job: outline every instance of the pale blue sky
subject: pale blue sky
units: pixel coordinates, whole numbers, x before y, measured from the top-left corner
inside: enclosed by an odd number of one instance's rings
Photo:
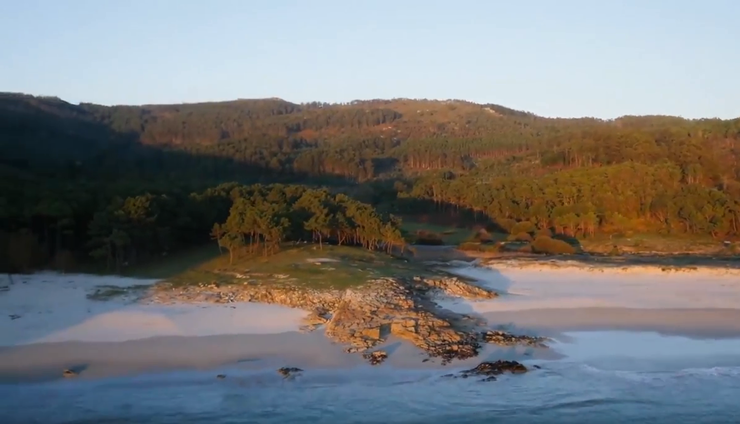
[[[626,114],[671,114],[689,117],[740,117],[740,0],[479,0],[375,0],[366,2],[339,0],[0,0],[0,91],[18,91],[40,95],[55,95],[72,102],[85,101],[106,104],[170,103],[266,97],[278,97],[297,102],[317,100],[330,102],[393,97],[456,99],[495,103],[548,116],[591,116],[611,118]]]

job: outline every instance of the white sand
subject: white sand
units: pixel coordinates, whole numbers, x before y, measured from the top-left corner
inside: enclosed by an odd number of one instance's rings
[[[141,305],[123,297],[105,301],[93,301],[86,296],[100,286],[131,287],[155,282],[122,278],[45,273],[13,277],[13,281],[0,282],[0,380],[60,379],[60,370],[67,367],[82,370],[84,376],[94,377],[177,368],[260,367],[298,366],[303,367],[354,367],[364,363],[360,356],[344,354],[342,346],[332,344],[321,332],[302,334],[295,332],[306,312],[272,305],[250,304],[209,305]],[[493,325],[501,324],[519,333],[547,335],[567,343],[569,331],[593,331],[608,330],[645,331],[704,338],[723,337],[740,337],[740,278],[729,272],[709,270],[681,273],[666,273],[652,267],[637,272],[608,269],[602,272],[576,267],[495,265],[489,268],[458,265],[451,271],[477,280],[503,294],[499,298],[481,302],[442,300],[445,307],[467,313],[480,313]],[[464,363],[469,364],[488,359],[556,359],[563,356],[559,349],[541,350],[487,346],[480,356]],[[422,363],[423,353],[407,343],[392,339],[383,346],[390,354],[388,367],[436,367],[434,362]]]
[[[654,267],[640,267],[641,271],[613,269],[603,269],[599,273],[590,268],[574,267],[553,267],[546,265],[540,268],[530,266],[524,267],[495,265],[486,267],[466,266],[448,269],[452,273],[474,279],[502,294],[500,298],[488,301],[474,302],[459,300],[448,300],[440,302],[449,309],[464,312],[474,312],[478,313],[540,309],[607,308],[685,309],[740,309],[740,276],[719,270],[700,270],[692,272],[663,272]]]
[[[463,313],[475,313],[483,315],[491,325],[501,325],[513,331],[557,337],[568,331],[589,331],[608,330],[645,331],[702,338],[725,337],[740,337],[740,278],[729,271],[699,269],[692,272],[664,272],[654,267],[642,267],[640,274],[633,270],[603,269],[599,271],[582,267],[552,267],[545,264],[541,268],[530,266],[526,267],[490,265],[486,267],[466,266],[449,269],[455,274],[475,279],[482,285],[493,288],[501,293],[500,298],[483,301],[473,301],[445,298],[438,301],[444,308]]]
[[[15,275],[5,280],[0,286],[8,286],[7,290],[0,291],[0,310],[4,313],[0,320],[0,346],[9,346],[21,344],[72,341],[101,342],[115,342],[161,336],[203,336],[225,334],[262,334],[295,331],[299,328],[301,319],[308,314],[303,311],[279,306],[249,303],[238,303],[226,305],[149,305],[133,304],[131,296],[116,297],[103,301],[90,300],[86,297],[100,286],[128,288],[153,284],[156,280],[143,280],[115,277],[105,277],[86,275],[62,275],[54,273],[41,273],[30,275]]]

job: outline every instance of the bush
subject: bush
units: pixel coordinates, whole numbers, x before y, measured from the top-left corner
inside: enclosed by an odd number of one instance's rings
[[[458,246],[458,250],[472,252],[477,252],[496,253],[500,251],[501,245],[500,243],[487,244],[483,244],[478,242],[467,242],[463,243]]]
[[[492,240],[491,234],[485,229],[481,228],[477,230],[473,236],[473,240],[483,242],[488,242]]]
[[[544,228],[546,229],[540,229],[535,232],[535,237],[543,236],[548,237],[552,237],[553,235],[552,231],[550,229]]]
[[[516,221],[515,221],[511,219],[502,219],[497,221],[498,226],[505,230],[507,232],[511,233],[512,228],[516,225]]]
[[[502,244],[500,243],[494,243],[492,244],[484,244],[480,246],[481,251],[491,253],[496,253],[500,252]]]
[[[536,227],[532,222],[528,221],[522,221],[517,223],[511,228],[510,233],[514,235],[517,235],[521,233],[535,233]]]
[[[482,247],[480,243],[472,242],[464,242],[466,243],[461,243],[458,247],[459,250],[464,251],[481,251]]]
[[[519,241],[530,242],[533,240],[531,236],[526,232],[521,232],[517,234],[513,234],[507,237],[507,240],[512,241]]]
[[[572,254],[576,253],[576,249],[568,243],[545,236],[539,236],[532,242],[531,246],[534,252],[549,254]]]
[[[443,245],[444,243],[441,237],[436,233],[425,230],[420,230],[416,232],[415,244],[422,245]]]

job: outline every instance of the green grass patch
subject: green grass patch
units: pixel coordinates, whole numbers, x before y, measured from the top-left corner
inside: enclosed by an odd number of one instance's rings
[[[104,263],[88,263],[76,267],[71,271],[82,273],[102,275],[117,275],[127,277],[150,279],[166,279],[180,274],[188,270],[215,259],[221,256],[217,247],[214,243],[206,245],[170,253],[166,256],[151,258],[143,260],[139,263],[124,267],[118,272],[114,269],[107,269]]]
[[[270,256],[252,255],[245,253],[236,257],[231,265],[227,253],[167,279],[173,285],[185,285],[215,282],[221,284],[242,283],[246,282],[284,284],[314,288],[347,288],[361,285],[372,279],[384,277],[399,277],[430,274],[420,263],[354,247],[324,245],[321,250],[318,245],[307,244],[297,246],[287,245],[279,252]]]
[[[402,223],[401,228],[405,235],[408,243],[416,243],[418,236],[428,237],[433,236],[438,238],[446,245],[456,245],[472,239],[475,234],[473,230],[466,228],[459,228],[451,226],[444,226],[413,221],[405,219]]]
[[[611,252],[618,251],[625,253],[679,253],[702,254],[721,254],[725,247],[722,239],[714,239],[708,236],[698,235],[667,235],[639,233],[626,235],[600,235],[579,240],[583,250],[592,253],[602,253],[607,254]]]

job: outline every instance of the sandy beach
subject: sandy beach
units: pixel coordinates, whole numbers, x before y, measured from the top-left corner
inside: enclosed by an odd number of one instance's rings
[[[0,321],[0,377],[5,381],[58,380],[64,368],[75,368],[84,379],[162,370],[185,369],[217,369],[230,366],[242,369],[276,368],[284,365],[321,368],[367,367],[361,356],[348,354],[318,331],[306,334],[298,331],[306,311],[279,306],[253,303],[156,305],[136,303],[133,296],[118,296],[105,300],[95,300],[93,295],[103,287],[141,288],[157,281],[98,276],[40,273],[31,275],[6,276],[0,292],[0,307],[5,315]],[[624,270],[606,269],[598,271],[576,267],[530,266],[520,267],[510,264],[475,266],[458,264],[447,270],[500,292],[500,298],[481,301],[467,301],[440,297],[437,302],[446,309],[483,316],[491,326],[526,334],[552,337],[559,343],[568,343],[568,332],[612,330],[647,332],[706,339],[740,337],[740,279],[731,273],[700,269],[682,273],[664,272],[658,269]],[[556,346],[549,350],[487,346],[479,357],[460,362],[460,366],[477,363],[485,359],[550,360],[564,357],[567,353]],[[388,368],[440,368],[438,363],[424,363],[422,351],[408,343],[391,337],[381,348],[389,352]]]

